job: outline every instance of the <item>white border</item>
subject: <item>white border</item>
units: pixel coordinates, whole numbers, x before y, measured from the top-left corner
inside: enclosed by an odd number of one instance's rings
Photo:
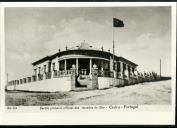
[[[1,74],[0,77],[0,90],[1,88],[0,93],[0,112],[2,113],[0,113],[1,115],[4,111],[4,106],[5,98],[4,100],[5,94],[3,90],[4,90],[3,84],[4,86],[5,75],[4,77],[5,69],[5,53],[4,49],[5,51],[4,42],[4,22],[3,18],[4,20],[4,14],[3,16],[4,12],[4,8],[2,8],[2,3],[0,3],[0,29],[1,27],[0,32],[0,50],[1,48],[0,53],[0,64],[1,62],[0,67],[1,68],[0,71],[1,71],[0,74]],[[3,123],[1,122],[2,120],[2,116],[0,116],[0,123]]]
[[[173,75],[172,80],[172,105],[174,110],[173,110],[175,113],[176,100],[176,96],[175,98],[176,94],[176,37],[177,37],[176,33],[177,25],[176,27],[177,22],[176,19],[177,13],[176,15],[177,10],[175,9],[177,9],[175,5],[172,9],[172,15],[171,13],[172,21],[172,25],[171,29],[172,28],[171,32],[172,38],[171,37],[172,41],[171,39],[172,43],[171,47],[172,51],[171,53],[172,61],[171,59],[172,63],[171,63],[172,65],[171,67],[172,77]]]
[[[121,7],[125,7],[129,6],[127,7],[134,6],[171,6],[175,5],[176,2],[5,2],[3,3],[2,1],[2,7],[119,7],[117,6]]]
[[[93,111],[95,112],[87,111],[65,111],[57,112],[59,111],[48,113],[50,112],[41,112],[37,113],[34,109],[39,109],[39,107],[20,107],[20,110],[13,112],[5,112],[4,102],[5,100],[4,91],[4,86],[2,86],[6,82],[5,77],[5,62],[4,35],[4,21],[2,20],[5,16],[1,15],[1,32],[2,36],[1,40],[1,103],[0,124],[7,125],[45,125],[54,124],[52,125],[60,124],[64,125],[68,124],[70,125],[81,124],[85,125],[90,124],[99,124],[103,125],[110,124],[112,125],[117,124],[159,124],[168,124],[170,125],[175,123],[175,105],[176,81],[175,83],[176,77],[176,62],[176,23],[176,2],[162,2],[164,3],[156,2],[139,2],[135,3],[127,2],[123,3],[123,2],[94,2],[83,2],[85,3],[77,2],[68,2],[70,3],[62,2],[50,2],[52,3],[46,2],[17,2],[19,3],[11,2],[7,2],[5,3],[1,3],[1,14],[4,14],[4,7],[132,7],[139,6],[137,7],[146,6],[171,6],[172,8],[172,55],[172,73],[174,77],[172,79],[172,104],[169,111],[169,109],[161,111],[151,111],[154,107],[149,105],[149,111]],[[31,109],[31,112],[26,112],[25,109],[29,109],[27,108]],[[142,107],[146,108],[147,109],[144,105]],[[164,107],[166,106],[161,106]]]

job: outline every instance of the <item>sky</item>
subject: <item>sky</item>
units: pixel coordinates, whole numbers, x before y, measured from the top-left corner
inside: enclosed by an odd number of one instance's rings
[[[144,72],[154,71],[159,73],[160,57],[162,61],[162,75],[169,76],[171,75],[171,8],[169,7],[97,7],[72,7],[48,7],[44,8],[40,7],[20,8],[14,8],[5,8],[5,68],[10,80],[14,79],[18,79],[32,75],[32,62],[44,57],[58,52],[58,49],[65,50],[66,45],[70,48],[83,42],[83,40],[99,49],[103,46],[105,51],[112,50],[113,30],[113,17],[120,19],[124,22],[124,28],[114,28],[115,53],[117,56],[121,56],[139,65],[137,70]]]

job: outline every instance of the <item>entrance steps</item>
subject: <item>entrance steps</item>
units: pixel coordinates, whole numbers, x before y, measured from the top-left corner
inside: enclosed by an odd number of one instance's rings
[[[86,87],[91,84],[91,79],[89,75],[82,75],[78,77],[77,80],[77,85],[75,86],[82,87]]]

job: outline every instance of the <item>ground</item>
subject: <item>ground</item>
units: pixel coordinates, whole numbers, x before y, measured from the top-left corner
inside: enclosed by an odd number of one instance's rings
[[[28,92],[10,91],[6,92],[6,105],[11,106],[17,105],[17,106],[21,105],[26,106],[30,105],[34,106],[49,105],[114,105],[129,104],[150,105],[170,105],[171,103],[171,80],[167,80],[165,81],[151,82],[147,82],[138,84],[121,87],[113,87],[108,89],[100,90],[81,91],[75,92],[73,91],[69,92],[41,93]]]

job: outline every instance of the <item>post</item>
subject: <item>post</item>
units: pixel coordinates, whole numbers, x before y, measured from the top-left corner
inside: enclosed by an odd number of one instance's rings
[[[115,70],[115,65],[114,58],[115,50],[114,52],[115,48],[114,35],[114,16],[113,19],[113,68],[114,78],[118,77],[117,76],[116,77],[117,73]]]
[[[113,36],[112,34],[113,38],[113,71],[114,69],[114,53],[115,55],[114,50],[115,46],[114,41],[114,23],[113,25]],[[114,17],[113,18],[114,20]],[[114,22],[114,21],[113,20],[113,22]]]
[[[90,73],[89,73],[91,76],[92,68],[92,58],[90,58]]]
[[[161,77],[161,58],[160,60],[160,79]]]
[[[92,70],[92,82],[91,80],[92,84],[91,82],[92,87],[90,88],[95,89],[99,88],[98,85],[98,70],[97,65],[94,64]]]
[[[120,65],[120,76],[123,80],[123,73],[124,75],[123,70],[123,62],[119,61]]]
[[[8,84],[8,72],[7,74],[7,86]]]
[[[60,61],[58,61],[58,71],[60,71]]]
[[[76,81],[77,77],[76,79],[76,66],[74,65],[72,65],[71,72],[72,70],[71,77],[71,90],[74,90],[75,89]]]
[[[59,78],[61,74],[60,73],[60,61],[58,61],[58,70],[57,75]]]
[[[66,58],[65,61],[65,67],[64,68],[66,74],[66,69],[67,71],[66,66]]]
[[[101,64],[101,69],[102,73],[104,69],[103,65],[104,67],[104,63],[102,59]]]
[[[76,73],[78,76],[78,58],[76,58]]]

